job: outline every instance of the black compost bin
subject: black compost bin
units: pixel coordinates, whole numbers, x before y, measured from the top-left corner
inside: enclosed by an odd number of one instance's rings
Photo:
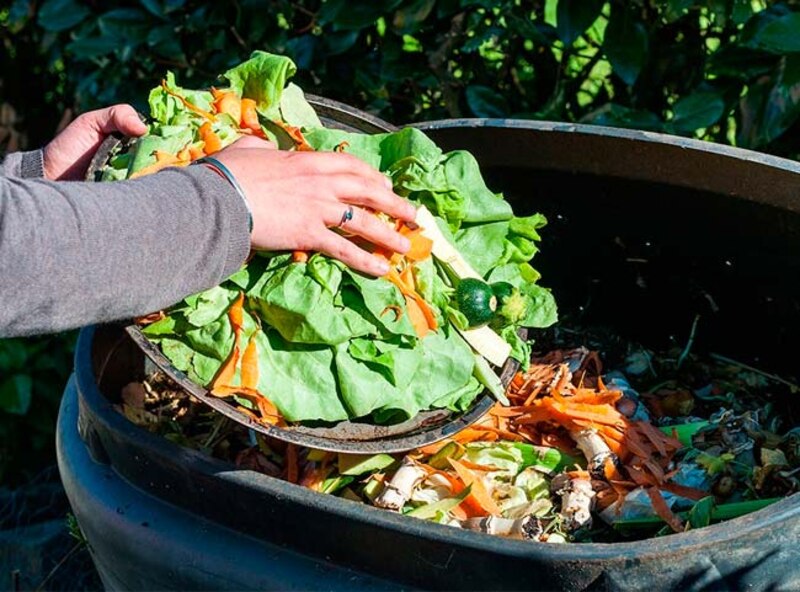
[[[641,542],[561,545],[505,540],[416,520],[314,492],[186,450],[137,428],[111,408],[122,385],[143,375],[143,358],[118,326],[83,329],[77,346],[75,374],[65,393],[58,425],[58,454],[64,485],[105,584],[113,589],[370,589],[374,588],[628,590],[658,589],[800,589],[800,496],[796,495],[758,512],[708,528]],[[696,313],[703,319],[695,347],[716,351],[778,373],[795,371],[794,337],[800,327],[800,166],[792,162],[750,152],[655,134],[576,125],[491,120],[435,122],[424,127],[445,149],[468,148],[479,159],[493,188],[504,191],[519,213],[542,211],[551,220],[536,264],[558,299],[563,314],[655,346],[674,339],[683,340]]]

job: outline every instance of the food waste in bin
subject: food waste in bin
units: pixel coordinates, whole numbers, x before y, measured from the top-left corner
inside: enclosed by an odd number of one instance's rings
[[[640,539],[694,529],[756,511],[800,490],[800,428],[783,401],[799,392],[792,382],[717,354],[685,354],[683,350],[652,351],[630,342],[611,371],[603,371],[599,352],[580,347],[533,354],[527,367],[516,375],[506,393],[511,406],[495,405],[480,421],[446,441],[402,454],[352,455],[303,448],[259,435],[202,406],[158,372],[142,383],[130,383],[123,391],[119,411],[138,425],[175,442],[249,469],[314,490],[415,518],[497,536],[554,543],[611,542]],[[582,332],[569,332],[571,342]]]

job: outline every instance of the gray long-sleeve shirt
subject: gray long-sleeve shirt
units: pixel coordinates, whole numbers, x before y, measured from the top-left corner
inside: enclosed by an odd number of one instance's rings
[[[110,183],[54,182],[43,180],[41,151],[9,154],[0,166],[0,337],[52,332],[94,323],[129,318],[165,308],[186,296],[217,284],[241,267],[249,251],[248,213],[245,204],[228,182],[203,165],[167,170],[140,179]]]

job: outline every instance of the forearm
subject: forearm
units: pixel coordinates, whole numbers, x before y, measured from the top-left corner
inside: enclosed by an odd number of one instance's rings
[[[204,167],[169,170],[140,180],[101,184],[79,183],[52,183],[47,181],[0,178],[0,337],[57,331],[97,322],[128,318],[169,306],[188,295],[215,285],[240,268],[249,251],[248,217],[245,205],[226,181]]]

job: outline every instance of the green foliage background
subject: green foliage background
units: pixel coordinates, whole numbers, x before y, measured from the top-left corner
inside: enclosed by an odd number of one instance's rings
[[[301,68],[297,81],[308,91],[364,108],[396,124],[447,117],[507,117],[557,120],[646,129],[701,138],[796,158],[800,152],[800,3],[739,0],[541,0],[237,0],[229,2],[201,2],[190,0],[18,0],[0,3],[0,82],[1,126],[17,131],[21,143],[33,147],[48,141],[63,115],[125,100],[143,109],[148,90],[171,68],[184,86],[208,86],[217,74],[247,57],[254,48],[289,54]],[[52,459],[55,406],[68,373],[71,336],[0,342],[0,481],[18,481]]]

